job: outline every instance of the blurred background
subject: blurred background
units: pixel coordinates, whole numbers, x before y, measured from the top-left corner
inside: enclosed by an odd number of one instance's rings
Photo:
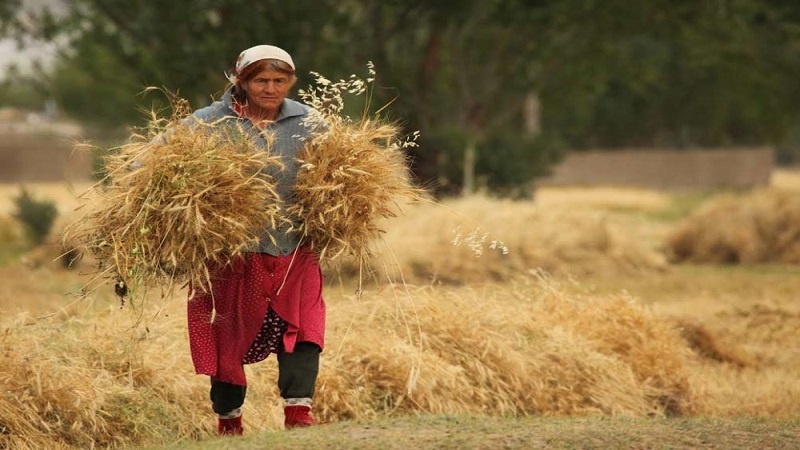
[[[256,44],[275,44],[292,53],[298,69],[298,90],[314,83],[313,70],[331,79],[368,76],[367,63],[373,62],[377,73],[368,106],[363,98],[345,100],[351,115],[368,109],[400,124],[409,135],[419,130],[418,146],[407,149],[415,175],[439,200],[410,207],[387,228],[371,266],[326,268],[329,345],[321,372],[318,417],[331,422],[422,414],[473,414],[509,418],[527,416],[621,416],[621,432],[656,438],[661,447],[689,448],[684,419],[671,442],[659,421],[643,431],[626,417],[683,416],[698,420],[697,447],[735,441],[739,448],[762,448],[795,439],[800,407],[800,57],[800,0],[181,0],[0,0],[0,336],[0,375],[14,395],[0,396],[0,448],[114,448],[193,441],[209,436],[207,379],[193,376],[185,334],[184,294],[142,296],[141,309],[130,300],[123,312],[111,286],[87,290],[101,266],[60,237],[63,226],[81,216],[79,197],[102,175],[101,157],[150,120],[150,111],[171,115],[164,91],[175,93],[199,109],[221,95],[238,52]],[[245,405],[248,431],[282,428],[273,364],[254,366],[254,398]],[[385,447],[430,434],[423,418],[410,432],[387,434]],[[504,437],[500,446],[526,442],[481,420],[478,433]],[[613,448],[606,425],[581,447]],[[324,429],[332,440],[365,435],[362,428]],[[747,423],[711,425],[703,418],[743,417]],[[562,422],[557,438],[575,436],[575,422]],[[513,430],[542,430],[514,423]]]
[[[623,0],[462,0],[458,1],[310,0],[245,2],[240,0],[174,0],[169,2],[106,0],[0,0],[0,182],[28,182],[91,178],[92,157],[70,155],[75,141],[91,141],[106,149],[129,134],[131,126],[146,124],[146,110],[164,108],[164,94],[142,92],[152,85],[184,96],[195,108],[206,105],[226,88],[225,76],[241,49],[264,42],[282,46],[296,58],[300,89],[312,83],[311,70],[336,80],[354,74],[365,77],[367,61],[374,62],[377,74],[371,105],[409,130],[421,132],[420,147],[411,154],[416,175],[441,196],[482,191],[514,197],[529,197],[537,184],[636,184],[665,189],[757,186],[767,183],[773,166],[800,163],[800,3],[784,0],[627,1]]]

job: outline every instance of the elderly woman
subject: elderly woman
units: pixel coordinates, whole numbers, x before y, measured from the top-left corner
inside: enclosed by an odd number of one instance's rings
[[[266,224],[260,244],[229,266],[212,273],[212,285],[209,293],[195,295],[188,303],[188,325],[191,353],[196,372],[211,377],[210,398],[213,410],[218,416],[219,434],[243,434],[241,407],[245,398],[247,384],[243,365],[261,361],[271,353],[277,354],[279,374],[277,383],[284,402],[285,424],[286,429],[316,424],[310,412],[324,339],[325,305],[322,295],[322,275],[316,255],[301,244],[300,236],[286,225],[275,230]],[[238,122],[266,150],[268,143],[263,134],[271,135],[270,152],[281,156],[283,168],[274,174],[279,195],[284,203],[291,202],[297,170],[296,157],[310,131],[304,122],[311,108],[285,97],[296,82],[294,61],[287,52],[275,46],[259,45],[242,51],[236,62],[232,85],[219,100],[193,113],[193,120],[209,123]],[[214,308],[217,315],[211,320]]]

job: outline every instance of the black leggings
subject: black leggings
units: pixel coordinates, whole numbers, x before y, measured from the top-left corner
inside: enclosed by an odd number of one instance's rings
[[[277,357],[279,373],[278,380],[278,387],[282,398],[309,398],[313,397],[319,366],[320,347],[310,342],[297,342],[293,353],[279,352]],[[246,387],[216,380],[212,376],[211,381],[210,398],[213,410],[217,414],[226,414],[243,405],[246,393]]]

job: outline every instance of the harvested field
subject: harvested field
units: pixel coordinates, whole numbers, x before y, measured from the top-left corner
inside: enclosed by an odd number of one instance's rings
[[[295,440],[306,436],[323,447],[346,448],[355,436],[370,436],[370,443],[391,435],[394,443],[432,449],[448,445],[442,423],[455,420],[476,443],[522,448],[540,438],[512,430],[537,429],[555,449],[572,438],[572,446],[624,446],[694,448],[712,443],[725,447],[738,432],[737,448],[790,448],[800,440],[796,418],[800,413],[800,315],[795,294],[800,291],[800,267],[789,263],[753,266],[681,265],[667,262],[661,252],[664,240],[676,224],[661,213],[674,207],[674,198],[649,191],[609,192],[608,200],[592,190],[547,188],[533,204],[478,198],[451,203],[392,221],[385,239],[398,265],[394,276],[405,275],[408,284],[386,282],[387,277],[365,277],[358,293],[353,279],[330,272],[326,296],[329,309],[327,342],[315,399],[316,416],[332,424],[324,434],[342,445],[317,440],[315,432],[277,433],[282,424],[274,358],[246,368],[250,383],[244,414],[246,431],[258,441],[241,440],[241,448],[275,447],[296,449]],[[0,379],[8,388],[0,399],[0,448],[97,448],[185,446],[198,441],[219,445],[212,437],[214,418],[207,400],[208,380],[193,374],[186,336],[183,293],[165,297],[152,290],[135,309],[121,308],[110,285],[80,298],[87,261],[70,272],[34,253],[39,250],[19,252],[0,266]],[[431,261],[446,261],[454,282],[413,267],[426,261],[408,239],[416,235]],[[466,242],[454,246],[452,230],[460,225],[464,237],[479,226],[489,233],[479,257]],[[5,246],[14,244],[14,228],[8,218],[0,224]],[[507,256],[487,247],[496,239],[509,248]],[[705,436],[703,442],[681,437],[689,428]],[[403,431],[412,420],[417,444]],[[596,430],[589,439],[575,429]],[[677,429],[666,430],[666,416]]]

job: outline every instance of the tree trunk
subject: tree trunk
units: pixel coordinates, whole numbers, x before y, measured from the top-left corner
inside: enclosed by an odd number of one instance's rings
[[[523,107],[524,128],[525,132],[528,136],[538,136],[541,132],[541,104],[536,91],[529,91],[526,95],[524,100]]]
[[[476,139],[472,137],[468,137],[464,151],[463,168],[462,196],[467,197],[475,192],[475,170],[477,155],[477,146]]]

